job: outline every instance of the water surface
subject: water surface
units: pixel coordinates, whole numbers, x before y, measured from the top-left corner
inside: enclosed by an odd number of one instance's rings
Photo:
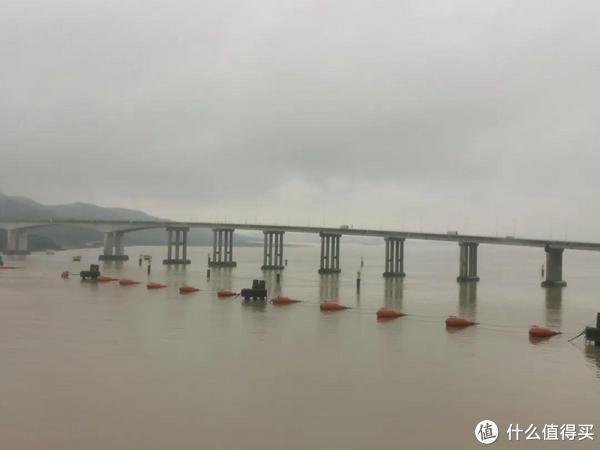
[[[531,424],[600,423],[600,354],[592,347],[585,347],[582,340],[566,342],[594,320],[600,308],[600,255],[589,252],[564,252],[566,289],[542,289],[539,284],[544,254],[540,249],[479,246],[480,284],[466,286],[457,284],[458,248],[454,244],[406,242],[405,280],[382,279],[384,246],[341,244],[341,276],[318,276],[319,245],[286,247],[284,257],[290,260],[278,286],[274,275],[266,276],[270,291],[305,300],[284,308],[215,297],[219,287],[242,289],[261,276],[262,247],[233,248],[238,267],[232,270],[213,270],[210,282],[206,278],[207,247],[190,248],[191,265],[184,269],[161,266],[165,247],[127,248],[131,262],[101,264],[102,273],[148,281],[145,267],[138,267],[137,254],[153,254],[152,280],[169,284],[165,290],[147,291],[144,286],[126,287],[60,279],[62,270],[78,271],[97,260],[98,250],[58,252],[54,255],[34,254],[17,263],[24,269],[0,272],[0,448],[10,450],[257,449],[459,449],[480,447],[473,434],[474,425],[482,419],[496,420],[503,434],[510,423]],[[503,435],[493,448],[596,448],[597,443],[507,442]],[[530,342],[526,329],[533,323],[559,328],[566,334],[540,342]],[[476,327],[450,333],[442,323],[448,314],[460,314],[482,323]],[[384,304],[405,311],[409,316],[385,323],[375,321],[375,311]],[[322,314],[317,306],[321,299],[336,299],[353,309],[333,314]],[[202,292],[182,297],[176,289],[185,282],[201,288]],[[356,293],[355,282],[361,256],[365,259],[360,295]],[[83,254],[82,263],[70,261],[74,254]]]

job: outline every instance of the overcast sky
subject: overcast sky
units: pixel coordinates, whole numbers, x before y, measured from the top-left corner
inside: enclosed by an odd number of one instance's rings
[[[79,201],[141,209],[164,218],[187,220],[230,220],[327,225],[349,224],[400,229],[530,235],[542,237],[600,239],[600,1],[402,0],[208,0],[0,0],[0,192],[29,196],[46,204]]]

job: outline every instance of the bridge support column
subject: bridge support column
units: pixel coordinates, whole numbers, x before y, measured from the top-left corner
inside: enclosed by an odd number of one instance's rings
[[[477,273],[477,255],[478,243],[474,242],[460,242],[459,245],[460,252],[459,269],[459,275],[456,280],[459,282],[479,282],[479,277]]]
[[[163,260],[163,264],[170,265],[184,265],[192,263],[187,257],[187,235],[189,231],[189,227],[167,227],[168,238],[167,249],[167,258]]]
[[[546,279],[541,284],[542,287],[563,287],[568,284],[562,278],[562,257],[564,249],[548,245],[545,247],[546,257]]]
[[[104,261],[125,261],[129,259],[128,255],[124,255],[124,248],[122,240],[124,232],[118,232],[112,231],[104,233],[104,244],[103,253],[99,256],[99,260]]]
[[[209,262],[209,267],[236,267],[237,263],[233,259],[232,253],[233,245],[233,235],[234,229],[213,229],[213,253],[212,258]]]
[[[7,243],[6,247],[5,254],[10,255],[26,255],[30,254],[28,244],[28,231],[21,229],[12,229],[7,231]]]
[[[337,234],[320,233],[321,241],[321,249],[319,274],[323,274],[340,273],[341,271],[339,266],[340,244],[340,239],[341,235]]]
[[[404,266],[404,245],[405,239],[403,238],[386,237],[385,240],[386,249],[385,270],[383,274],[384,277],[405,277]]]
[[[261,268],[263,270],[284,270],[283,257],[283,241],[284,231],[277,231],[267,230],[263,232],[264,234],[264,251],[263,264]]]

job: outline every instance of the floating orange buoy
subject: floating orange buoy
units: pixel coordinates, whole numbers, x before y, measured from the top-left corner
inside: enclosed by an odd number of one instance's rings
[[[66,279],[70,278],[69,277],[69,272],[67,271],[65,271],[61,273],[61,278]]]
[[[536,325],[532,325],[529,329],[529,334],[531,337],[535,337],[544,338],[553,336],[557,335],[562,333],[561,332],[555,331],[548,328],[542,327],[540,327]]]
[[[451,327],[465,327],[473,325],[477,323],[461,317],[451,316],[449,316],[446,320],[446,326]]]
[[[395,309],[382,307],[377,312],[377,318],[380,319],[391,319],[399,317],[405,316],[406,314],[400,312]]]
[[[149,282],[147,285],[147,289],[158,289],[166,287],[166,285],[154,282]]]
[[[233,290],[227,289],[220,289],[217,294],[219,298],[220,297],[230,297],[239,295],[240,294],[232,291]]]
[[[105,276],[101,275],[96,278],[96,281],[101,282],[107,282],[118,281],[118,279],[113,277]]]
[[[291,298],[283,296],[279,296],[275,297],[271,300],[272,304],[277,305],[287,305],[297,303],[301,301],[299,300],[291,299]]]
[[[141,284],[141,282],[129,279],[121,279],[118,283],[122,286],[129,286]]]
[[[350,307],[342,305],[334,301],[325,301],[320,304],[320,310],[323,311],[339,311],[347,309],[351,308]]]
[[[199,291],[199,289],[191,286],[185,285],[184,285],[180,287],[179,292],[182,294],[186,294],[195,292]]]

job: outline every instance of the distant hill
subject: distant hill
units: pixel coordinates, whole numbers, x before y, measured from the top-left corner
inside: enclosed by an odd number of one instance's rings
[[[74,203],[59,205],[45,205],[28,198],[20,196],[10,196],[0,192],[0,220],[30,219],[35,220],[61,219],[98,220],[162,220],[140,211],[131,209],[102,207],[87,203]],[[101,245],[104,236],[100,233],[72,226],[58,225],[54,225],[30,231],[30,250],[36,250],[70,248],[77,248]],[[125,245],[151,245],[166,244],[166,231],[157,229],[141,231],[125,234]],[[189,244],[194,245],[207,245],[212,244],[212,232],[208,230],[193,230],[189,233]],[[0,229],[0,249],[6,249],[6,232]],[[246,245],[254,243],[236,235],[236,245]]]

